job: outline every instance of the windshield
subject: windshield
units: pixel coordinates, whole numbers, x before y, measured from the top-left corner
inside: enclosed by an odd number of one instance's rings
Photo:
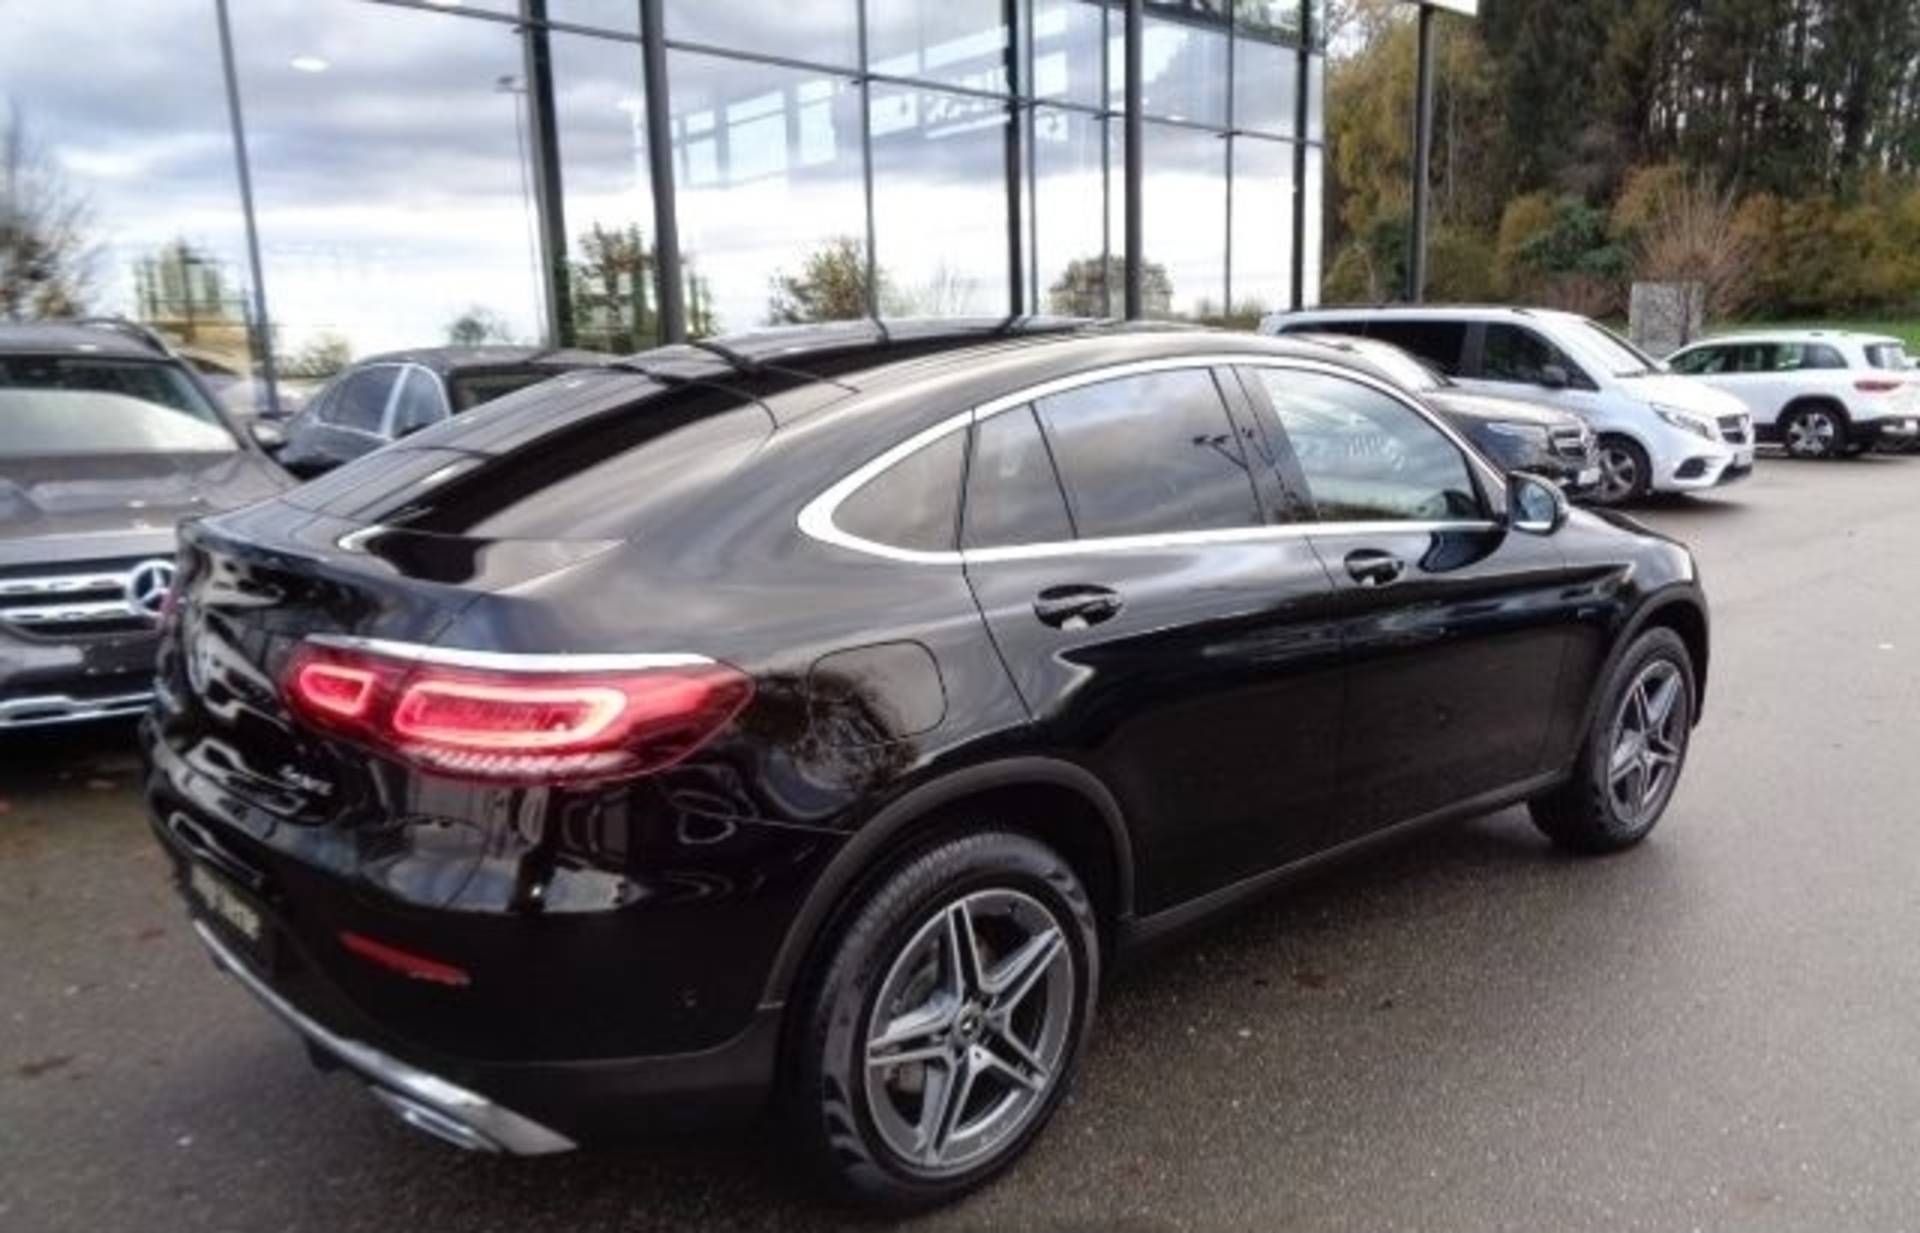
[[[201,391],[181,372],[166,364],[83,357],[9,357],[0,357],[0,456],[22,457],[140,453],[230,453],[239,447]]]
[[[1582,337],[1615,377],[1628,378],[1647,376],[1664,371],[1661,363],[1612,330],[1590,319],[1580,318],[1578,324],[1585,329]]]

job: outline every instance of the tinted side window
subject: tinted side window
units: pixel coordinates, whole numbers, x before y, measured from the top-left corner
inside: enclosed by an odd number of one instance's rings
[[[1002,412],[981,421],[974,430],[973,456],[967,475],[964,544],[971,548],[1055,542],[1073,539],[1073,529],[1059,481],[1031,406]]]
[[[338,427],[376,434],[380,432],[386,406],[398,368],[383,366],[352,373],[346,376],[321,412],[323,422]]]
[[[1369,325],[1365,319],[1332,319],[1330,320],[1316,320],[1286,327],[1282,332],[1291,333],[1322,333],[1364,337],[1369,334]]]
[[[1868,344],[1864,349],[1869,364],[1875,368],[1895,370],[1905,370],[1912,366],[1902,344],[1893,343],[1883,344]]]
[[[1823,344],[1809,344],[1803,348],[1798,367],[1802,369],[1842,369],[1847,367],[1846,361],[1837,349]]]
[[[1484,376],[1487,380],[1541,383],[1546,365],[1559,365],[1572,376],[1577,370],[1560,350],[1531,330],[1509,324],[1495,322],[1486,327],[1482,367]]]
[[[1248,465],[1212,375],[1203,369],[1183,369],[1100,382],[1039,400],[1037,408],[1070,503],[1079,537],[1088,538],[1254,526],[1263,523]]]
[[[1259,374],[1285,430],[1288,441],[1309,488],[1317,517],[1323,521],[1435,520],[1483,517],[1484,513],[1468,464],[1453,441],[1401,402],[1364,385],[1341,378],[1290,370],[1260,369]]]
[[[1391,343],[1418,356],[1447,375],[1458,375],[1467,333],[1466,323],[1419,320],[1377,320],[1370,323],[1366,331],[1368,336]]]
[[[1704,347],[1679,357],[1673,364],[1673,368],[1679,373],[1691,375],[1716,374],[1726,370],[1730,349],[1719,347]]]
[[[881,544],[922,551],[952,551],[955,547],[959,505],[960,476],[966,438],[965,432],[952,432],[894,464],[852,493],[835,511],[834,521],[844,532]]]
[[[400,390],[394,411],[393,435],[397,439],[426,428],[439,421],[444,416],[444,404],[437,377],[424,368],[409,369]]]

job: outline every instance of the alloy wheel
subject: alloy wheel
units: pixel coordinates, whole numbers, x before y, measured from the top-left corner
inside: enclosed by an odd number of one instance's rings
[[[1605,504],[1613,504],[1626,500],[1637,490],[1640,480],[1638,459],[1626,447],[1616,444],[1603,444],[1599,449],[1600,479],[1598,489],[1599,500]]]
[[[889,969],[870,1015],[865,1051],[865,1092],[875,1129],[902,1164],[923,1174],[949,1174],[976,1166],[1013,1142],[1045,1104],[1065,1061],[1076,1012],[1077,974],[1065,927],[1052,911],[1032,896],[1008,888],[972,893],[935,911],[911,936]]]
[[[1623,696],[1613,725],[1607,774],[1609,794],[1616,816],[1633,828],[1645,825],[1658,815],[1676,784],[1687,737],[1686,685],[1679,668],[1669,660],[1657,659],[1643,667]]]
[[[1789,452],[1802,457],[1825,457],[1834,451],[1838,436],[1838,426],[1831,413],[1820,410],[1807,410],[1797,414],[1788,425],[1786,433]]]

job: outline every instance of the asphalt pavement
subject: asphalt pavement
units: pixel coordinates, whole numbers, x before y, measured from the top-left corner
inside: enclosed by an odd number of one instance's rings
[[[1553,852],[1515,809],[1432,835],[1254,906],[1126,975],[1108,992],[1094,1044],[1069,1102],[1024,1163],[974,1200],[915,1222],[927,1230],[1689,1230],[1888,1230],[1920,1227],[1920,457],[1814,464],[1763,458],[1756,477],[1732,489],[1643,511],[1644,520],[1695,545],[1713,602],[1714,677],[1684,783],[1651,841],[1620,857],[1582,861]],[[815,1199],[763,1134],[526,1160],[468,1156],[404,1130],[345,1078],[316,1073],[289,1035],[199,953],[139,813],[129,732],[118,728],[0,744],[0,1231],[352,1231],[814,1229],[855,1222]]]

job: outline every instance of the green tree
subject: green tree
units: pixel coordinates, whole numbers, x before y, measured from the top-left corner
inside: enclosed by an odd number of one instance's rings
[[[512,329],[497,312],[475,303],[448,323],[445,333],[447,343],[456,346],[479,346],[491,343],[508,343],[513,341]]]
[[[899,315],[904,307],[883,268],[874,267],[873,278],[875,286],[870,289],[866,246],[851,235],[831,238],[806,257],[797,276],[778,271],[773,277],[767,317],[773,324],[793,324],[865,318],[877,303],[881,315]]]
[[[1048,289],[1048,311],[1063,316],[1094,317],[1119,316],[1124,310],[1125,259],[1115,254],[1104,258],[1094,255],[1071,260]],[[1142,261],[1142,298],[1144,315],[1163,318],[1171,311],[1172,285],[1165,266],[1158,262]]]

